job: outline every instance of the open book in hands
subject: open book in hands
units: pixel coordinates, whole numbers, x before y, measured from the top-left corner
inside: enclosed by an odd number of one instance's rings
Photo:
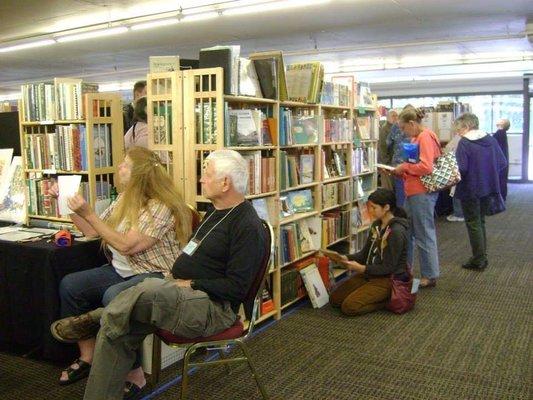
[[[378,163],[376,163],[375,166],[379,169],[383,169],[387,171],[391,171],[391,172],[395,170],[396,168],[389,165]]]
[[[331,259],[333,261],[340,264],[343,264],[348,261],[347,257],[346,256],[334,251],[327,249],[321,249],[320,251],[327,257]]]

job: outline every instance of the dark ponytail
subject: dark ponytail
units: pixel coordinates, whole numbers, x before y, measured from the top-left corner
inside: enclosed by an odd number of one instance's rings
[[[389,205],[391,211],[395,217],[403,218],[407,218],[407,214],[405,210],[401,207],[397,207],[396,202],[396,197],[394,192],[388,189],[383,188],[379,188],[369,195],[368,200],[369,201],[382,207]]]

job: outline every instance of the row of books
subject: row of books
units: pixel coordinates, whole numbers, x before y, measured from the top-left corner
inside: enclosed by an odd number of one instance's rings
[[[293,115],[293,111],[289,108],[284,107],[280,109],[280,113],[279,142],[281,146],[289,145],[310,144],[318,143],[319,131],[319,122],[321,117],[313,114],[312,109],[308,114],[298,115]]]
[[[244,159],[248,161],[249,173],[249,177],[247,193],[249,195],[253,195],[275,191],[276,189],[276,159],[273,157],[263,157],[261,151],[250,151],[248,152],[240,152]]]
[[[168,145],[172,144],[172,103],[167,101],[162,101],[158,102],[154,102],[153,109],[153,124],[154,144],[159,144]],[[201,130],[197,130],[197,132],[201,132]]]
[[[306,292],[304,284],[301,276],[299,270],[293,268],[292,268],[281,271],[281,285],[280,289],[281,299],[281,304],[282,306],[305,296]]]
[[[280,231],[281,249],[281,261],[284,265],[301,257],[306,253],[311,251],[318,250],[320,243],[319,233],[320,231],[319,219],[316,217],[312,217],[288,224],[282,226]]]
[[[351,119],[345,118],[324,118],[324,128],[323,130],[324,134],[323,141],[324,143],[335,142],[341,142],[352,141],[353,133],[353,123]]]
[[[352,94],[352,92],[348,86],[342,84],[331,82],[323,82],[320,103],[324,105],[328,105],[346,107],[350,107],[350,101]]]
[[[61,216],[59,212],[58,200],[50,195],[49,190],[56,181],[49,178],[38,178],[34,179],[26,179],[26,187],[28,195],[28,213],[31,215],[35,215],[59,218]],[[80,185],[79,193],[87,200],[89,199],[89,182],[82,182]]]
[[[287,91],[289,100],[292,101],[307,103],[319,103],[321,99],[322,86],[324,78],[324,66],[319,62],[308,62],[306,63],[295,63],[287,65],[286,80],[287,78]]]
[[[322,234],[321,246],[324,248],[341,238],[345,237],[349,235],[350,221],[350,211],[329,211],[324,213],[323,213],[321,218]]]
[[[351,219],[350,221],[352,232],[363,226],[369,225],[372,221],[367,202],[363,200],[359,200],[357,204],[358,205],[351,210]]]
[[[372,171],[374,168],[376,156],[376,149],[372,146],[368,146],[362,145],[353,149],[352,156],[352,174],[355,175]]]
[[[50,170],[75,171],[87,171],[87,145],[86,126],[81,124],[72,124],[70,125],[56,125],[55,132],[43,134],[28,134],[24,136],[24,148],[26,153],[27,169]]]
[[[322,185],[322,208],[328,208],[333,207],[340,204],[344,204],[351,201],[350,195],[351,197],[350,182],[348,181],[343,181]]]
[[[365,198],[370,194],[373,188],[373,177],[371,174],[353,178],[353,183],[352,187],[353,191],[352,195],[354,200]]]
[[[379,135],[379,119],[372,116],[360,116],[356,118],[356,132],[359,139],[363,140],[378,139]]]
[[[347,161],[346,152],[341,150],[335,150],[331,148],[327,147],[328,148],[322,148],[323,179],[328,179],[338,177],[342,177],[346,176],[347,172]]]
[[[31,121],[72,120],[82,119],[86,117],[85,112],[85,103],[84,94],[98,92],[98,85],[83,82],[78,79],[65,79],[57,78],[52,82],[42,82],[22,85],[22,97],[24,108],[24,121]]]
[[[311,183],[314,181],[314,169],[315,157],[313,152],[303,152],[299,151],[291,152],[281,150],[280,153],[280,189],[283,190],[300,185]]]
[[[226,113],[225,146],[270,146],[276,143],[277,131],[277,119],[267,116],[266,110],[258,109],[231,109],[226,106],[225,115]],[[209,143],[209,137],[202,136],[203,143]]]

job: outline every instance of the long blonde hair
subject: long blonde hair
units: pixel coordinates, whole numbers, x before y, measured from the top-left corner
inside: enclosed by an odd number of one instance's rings
[[[126,155],[132,161],[131,177],[123,189],[120,199],[106,223],[115,229],[125,220],[130,228],[137,227],[141,211],[147,208],[149,200],[157,200],[169,208],[174,218],[176,237],[181,246],[185,244],[191,234],[191,212],[179,193],[170,176],[163,167],[159,158],[154,152],[142,147],[133,147],[128,150]]]

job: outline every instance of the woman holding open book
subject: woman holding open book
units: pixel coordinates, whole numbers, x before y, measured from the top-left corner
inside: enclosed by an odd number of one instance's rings
[[[413,266],[414,256],[414,246],[418,248],[421,276],[420,287],[434,287],[440,271],[439,266],[436,231],[434,217],[434,211],[438,196],[438,192],[429,193],[420,178],[433,172],[434,162],[441,154],[440,143],[435,133],[421,124],[425,113],[421,110],[411,107],[403,110],[399,117],[399,128],[411,137],[411,153],[407,161],[397,166],[393,173],[404,179],[406,200],[405,206],[409,216],[411,239],[409,243],[408,263]]]
[[[344,314],[352,316],[363,314],[384,308],[391,294],[391,273],[397,279],[406,281],[410,280],[407,267],[408,224],[405,211],[396,205],[396,198],[394,192],[387,189],[379,188],[368,197],[368,206],[375,220],[370,229],[365,245],[360,252],[346,256],[330,251],[324,253],[334,261],[344,265],[349,269],[357,273],[339,286],[330,295],[330,302],[333,306],[340,307]]]
[[[174,262],[180,253],[180,244],[186,243],[191,229],[191,213],[179,194],[156,154],[149,150],[139,147],[133,147],[128,152],[123,162],[119,165],[118,174],[123,190],[116,200],[99,217],[79,193],[68,199],[68,206],[73,212],[70,219],[86,237],[101,237],[103,246],[109,253],[109,263],[97,268],[71,273],[63,278],[60,285],[61,313],[63,319],[53,323],[50,330],[58,341],[78,344],[81,356],[62,372],[59,383],[65,386],[89,375],[95,344],[94,336],[80,341],[70,339],[78,336],[68,328],[65,319],[78,318],[99,307],[106,305],[119,293],[149,277],[163,277],[170,272]],[[141,388],[146,382],[138,359],[130,374],[128,381]],[[97,333],[100,324],[86,317],[84,324]],[[58,196],[58,189],[56,185],[51,192]]]

